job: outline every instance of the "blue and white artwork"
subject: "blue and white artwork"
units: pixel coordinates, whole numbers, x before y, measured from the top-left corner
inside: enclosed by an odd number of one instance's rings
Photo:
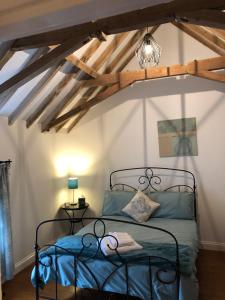
[[[162,121],[158,121],[158,129],[159,147],[159,151],[160,157],[165,157],[188,156],[197,156],[198,154],[197,140],[196,129],[196,118],[181,118],[183,119],[166,120]]]

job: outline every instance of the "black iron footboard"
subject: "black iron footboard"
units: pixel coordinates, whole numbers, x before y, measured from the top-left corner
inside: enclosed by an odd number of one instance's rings
[[[73,277],[74,299],[76,299],[77,291],[79,287],[79,271],[82,267],[91,279],[92,284],[92,288],[101,292],[107,292],[106,286],[113,280],[117,279],[123,282],[125,288],[123,292],[126,297],[130,296],[130,270],[135,267],[143,267],[147,270],[146,275],[148,282],[148,289],[147,294],[150,296],[145,300],[149,299],[154,300],[154,295],[153,286],[156,280],[161,284],[166,285],[174,284],[176,290],[174,299],[179,299],[180,270],[179,251],[178,243],[176,237],[170,232],[161,228],[143,224],[122,220],[118,220],[102,217],[104,218],[82,218],[82,221],[88,222],[92,221],[93,227],[93,231],[77,237],[81,239],[81,248],[73,250],[64,248],[57,245],[49,245],[39,246],[39,230],[46,224],[64,222],[71,222],[71,219],[58,219],[48,220],[40,223],[36,230],[35,253],[36,254],[35,265],[36,300],[41,299],[59,299],[58,288],[60,280],[60,274],[58,268],[58,262],[62,255],[66,255],[70,256],[73,263]],[[150,230],[156,230],[164,233],[171,237],[174,247],[174,258],[168,259],[168,258],[155,255],[146,255],[146,253],[132,259],[132,256],[127,259],[118,251],[118,241],[114,236],[109,236],[116,240],[113,250],[111,245],[107,245],[110,249],[114,251],[115,255],[105,255],[102,250],[102,243],[104,239],[110,235],[106,231],[106,227],[107,221],[111,221],[119,223],[125,223],[137,226],[141,229],[146,228]],[[42,280],[39,271],[41,267],[50,268],[54,274],[55,289],[53,297],[46,297],[41,290]],[[111,266],[110,272],[100,279],[96,274],[95,270],[90,269],[90,263],[94,263],[94,261],[100,259]],[[47,255],[49,259],[47,264],[43,262],[40,257],[42,252],[47,247],[51,250]],[[168,271],[172,274],[169,279],[164,276]],[[141,280],[141,278],[136,278],[136,280]],[[101,226],[101,232],[98,231]]]

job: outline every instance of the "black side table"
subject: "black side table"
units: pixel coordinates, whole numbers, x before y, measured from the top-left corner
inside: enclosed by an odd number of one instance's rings
[[[75,224],[76,223],[82,223],[82,226],[84,226],[83,220],[82,219],[84,216],[88,207],[89,207],[89,204],[87,203],[86,202],[84,206],[79,206],[79,204],[77,203],[73,204],[69,203],[64,203],[61,208],[61,210],[62,208],[71,220],[70,223],[70,229],[69,233],[70,235],[74,234]],[[82,213],[81,217],[78,217],[77,214],[78,211],[82,211]],[[80,219],[76,219],[76,217],[78,218],[82,218]]]

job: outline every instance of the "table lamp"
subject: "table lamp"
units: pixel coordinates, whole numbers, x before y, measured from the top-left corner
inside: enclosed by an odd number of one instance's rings
[[[74,197],[74,190],[78,188],[78,178],[73,177],[69,177],[71,178],[68,178],[68,189],[72,189],[73,191],[73,202],[70,204],[75,205],[76,205]]]

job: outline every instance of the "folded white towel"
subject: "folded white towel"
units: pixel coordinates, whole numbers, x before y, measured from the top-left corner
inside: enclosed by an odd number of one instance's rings
[[[116,254],[115,247],[113,247],[111,243],[110,238],[111,237],[107,236],[105,238],[99,239],[102,252],[107,256],[108,255]],[[132,243],[129,245],[118,246],[117,250],[119,254],[131,251],[138,250],[142,249],[143,247],[130,237],[132,239]]]
[[[109,236],[110,235],[112,236],[108,239],[110,239],[110,243],[113,248],[115,248],[117,245],[117,241],[119,247],[127,246],[131,246],[135,242],[133,238],[126,232],[109,232]]]

